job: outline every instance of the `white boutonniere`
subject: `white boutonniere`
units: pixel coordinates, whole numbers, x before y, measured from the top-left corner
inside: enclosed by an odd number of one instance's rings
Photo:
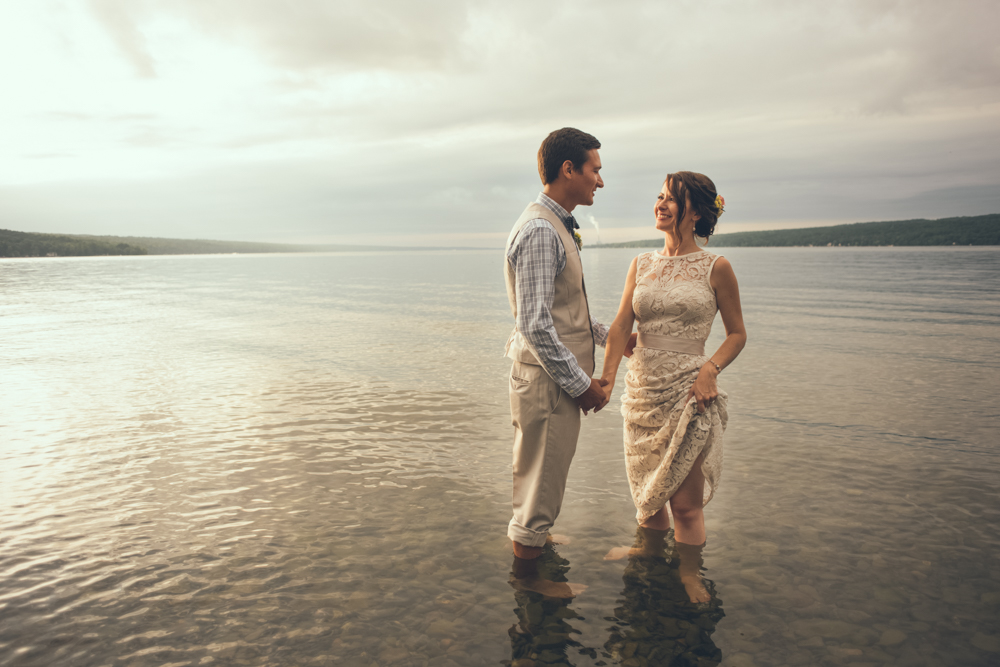
[[[578,248],[578,250],[582,250],[583,242],[582,237],[579,232],[575,231],[574,230],[573,235],[576,244]]]

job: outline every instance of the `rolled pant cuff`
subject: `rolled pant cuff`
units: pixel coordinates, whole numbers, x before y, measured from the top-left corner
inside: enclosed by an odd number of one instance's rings
[[[512,519],[508,527],[507,536],[512,540],[524,546],[533,547],[541,547],[545,545],[548,535],[548,531],[535,531],[527,528],[517,523]]]

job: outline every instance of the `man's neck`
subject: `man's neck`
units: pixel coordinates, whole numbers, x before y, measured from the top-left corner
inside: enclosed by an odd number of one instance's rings
[[[552,184],[548,184],[543,187],[543,193],[565,209],[568,213],[572,214],[573,209],[576,207],[576,203],[572,202],[565,191],[560,188],[552,187]]]

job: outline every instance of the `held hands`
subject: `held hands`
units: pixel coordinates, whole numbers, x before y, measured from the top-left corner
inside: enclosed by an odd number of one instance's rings
[[[710,361],[702,367],[696,380],[689,392],[686,400],[690,400],[692,396],[696,399],[698,413],[704,413],[709,406],[713,403],[718,395],[718,390],[716,381],[719,371]]]
[[[605,392],[604,387],[608,384],[606,380],[600,379],[592,378],[590,387],[582,394],[575,399],[581,409],[585,415],[592,409],[597,412],[606,405],[609,399]]]
[[[596,408],[595,412],[605,405],[610,401],[614,387],[615,373],[610,374],[612,375],[597,380],[603,389],[604,399],[600,407]],[[632,333],[626,342],[623,354],[626,357],[631,357],[637,341],[637,333]]]

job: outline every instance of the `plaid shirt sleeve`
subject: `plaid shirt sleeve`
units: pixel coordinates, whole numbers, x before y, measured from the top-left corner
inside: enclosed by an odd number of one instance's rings
[[[550,312],[553,303],[555,277],[565,268],[566,260],[565,252],[556,232],[546,220],[540,219],[526,223],[511,245],[507,258],[514,270],[517,312],[516,327],[536,353],[542,366],[554,381],[575,398],[581,395],[590,387],[591,379],[580,367],[575,357],[558,338]]]
[[[591,324],[595,342],[598,345],[602,347],[606,347],[607,340],[609,333],[609,327],[599,322],[595,318],[591,317]]]

